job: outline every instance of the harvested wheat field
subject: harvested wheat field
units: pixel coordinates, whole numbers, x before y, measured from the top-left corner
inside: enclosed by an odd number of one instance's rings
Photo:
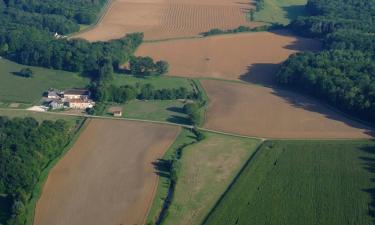
[[[373,138],[375,134],[373,130],[356,122],[350,120],[341,115],[330,110],[316,101],[295,93],[283,90],[267,88],[255,85],[251,85],[238,83],[212,80],[202,80],[201,82],[210,100],[206,117],[206,122],[204,127],[209,129],[240,134],[244,135],[269,138],[327,139],[356,138]]]
[[[143,224],[152,201],[157,184],[158,178],[153,167],[152,163],[161,157],[174,140],[179,131],[178,127],[145,123],[111,120],[103,120],[95,119],[90,122],[73,147],[52,170],[44,186],[41,197],[36,206],[34,225],[101,225],[105,224],[124,225]]]
[[[136,53],[137,55],[150,56],[157,60],[163,59],[170,63],[170,75],[180,76],[203,77],[214,77],[228,79],[239,79],[258,83],[271,82],[274,73],[277,69],[279,64],[288,58],[289,55],[298,51],[314,51],[320,49],[320,43],[314,40],[292,36],[288,31],[279,31],[274,33],[268,32],[245,33],[233,35],[222,35],[199,39],[179,40],[173,40],[166,42],[160,42],[146,43],[142,44]]]
[[[245,0],[153,0],[113,0],[108,10],[99,23],[92,29],[79,34],[75,37],[83,38],[91,41],[115,39],[123,36],[127,33],[136,32],[144,32],[146,40],[150,40],[192,36],[199,36],[200,33],[205,32],[213,28],[232,29],[242,25],[253,27],[259,25],[259,23],[249,22],[247,18],[249,10],[252,6],[249,1]]]

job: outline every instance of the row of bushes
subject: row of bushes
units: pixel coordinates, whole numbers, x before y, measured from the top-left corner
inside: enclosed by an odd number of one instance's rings
[[[225,34],[237,33],[248,32],[259,32],[266,31],[283,28],[283,25],[275,24],[271,25],[265,25],[252,28],[245,26],[240,26],[234,29],[222,30],[217,28],[213,29],[209,30],[211,31],[201,33],[201,35],[206,36],[218,35]]]

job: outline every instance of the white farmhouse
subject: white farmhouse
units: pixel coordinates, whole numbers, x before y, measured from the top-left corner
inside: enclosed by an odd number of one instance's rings
[[[63,94],[63,98],[67,99],[65,100],[76,99],[89,99],[90,93],[87,89],[69,89],[71,90],[66,90]]]
[[[69,108],[78,109],[82,109],[93,108],[95,106],[95,102],[91,101],[93,100],[85,99],[69,99],[71,100],[67,101],[68,105]]]

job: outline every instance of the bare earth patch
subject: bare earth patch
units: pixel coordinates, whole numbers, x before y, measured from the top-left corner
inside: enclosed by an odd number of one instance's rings
[[[183,0],[113,0],[108,10],[105,15],[95,28],[82,33],[75,36],[92,41],[114,39],[122,37],[127,33],[138,32],[144,32],[146,40],[150,40],[192,36],[199,36],[200,33],[207,31],[213,28],[232,29],[242,25],[253,27],[259,24],[248,21],[247,14],[252,5],[246,0]]]
[[[37,204],[34,225],[101,225],[105,224],[124,225],[143,224],[149,208],[152,202],[158,178],[151,163],[162,157],[177,135],[180,128],[163,125],[125,121],[107,120],[96,120],[90,122],[73,147],[52,170],[43,189],[41,197]]]
[[[272,138],[332,139],[339,138],[370,138],[375,136],[374,130],[346,118],[328,109],[318,102],[298,94],[288,91],[238,83],[210,80],[202,80],[201,82],[210,100],[206,118],[205,128],[227,132],[259,137]]]
[[[320,43],[314,40],[293,36],[286,31],[279,31],[275,33],[267,32],[245,33],[233,35],[223,35],[200,39],[178,40],[173,40],[165,42],[160,42],[146,43],[142,44],[136,53],[137,55],[150,56],[157,60],[163,59],[170,63],[170,75],[194,77],[212,77],[228,79],[239,79],[259,83],[267,83],[272,82],[272,78],[280,63],[287,59],[289,55],[299,51],[314,51],[320,49]]]

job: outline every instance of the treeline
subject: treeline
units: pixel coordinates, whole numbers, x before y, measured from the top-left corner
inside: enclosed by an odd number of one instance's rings
[[[162,75],[168,72],[169,68],[169,66],[168,62],[162,60],[154,62],[154,61],[151,57],[145,56],[147,57],[140,56],[138,57],[132,57],[129,62],[129,69],[131,73],[131,74],[139,76],[153,76],[151,75],[157,76]]]
[[[0,29],[0,54],[8,58],[21,64],[36,66],[76,72],[92,72],[94,77],[101,65],[106,61],[116,67],[129,59],[135,50],[141,43],[143,38],[143,34],[138,33],[126,35],[124,38],[107,42],[98,42],[90,43],[84,40],[73,40],[61,39],[57,40],[51,37],[50,33],[32,28],[9,30],[6,28]]]
[[[223,30],[216,28],[210,30],[206,32],[201,33],[201,35],[206,36],[210,36],[224,34],[238,33],[247,32],[256,32],[267,31],[273,29],[280,28],[280,25],[273,25],[271,26],[265,25],[261,26],[260,26],[252,28],[245,26],[240,26],[234,29]]]
[[[108,0],[77,0],[73,1],[69,0],[51,0],[47,1],[39,0],[0,0],[1,22],[6,21],[7,23],[26,25],[40,29],[46,29],[51,32],[56,32],[60,34],[66,34],[78,31],[79,29],[79,24],[90,24],[94,22],[103,6]]]
[[[187,99],[196,99],[196,94],[183,87],[177,88],[165,89],[167,88],[160,89],[156,89],[150,84],[145,84],[143,85],[138,83],[138,84],[134,86],[129,85],[119,86],[111,85],[104,91],[107,93],[101,93],[101,96],[106,95],[105,100],[106,101],[118,103],[125,103],[132,100],[136,99],[143,100],[164,100]]]
[[[165,89],[167,88],[160,89],[156,89],[150,84],[142,84],[138,83],[134,86],[130,85],[126,85],[118,86],[111,84],[103,84],[93,83],[90,88],[93,98],[97,103],[93,109],[89,109],[88,112],[90,114],[102,114],[105,109],[105,105],[107,102],[118,103],[122,104],[130,101],[135,99],[142,100],[165,100],[188,99],[193,100],[198,98],[198,94],[183,87],[177,88]]]
[[[324,44],[324,50],[319,53],[299,53],[290,57],[282,66],[277,75],[277,79],[279,83],[296,89],[319,98],[328,102],[338,108],[346,112],[368,121],[375,122],[375,57],[374,53],[375,47],[375,0],[309,0],[306,8],[310,16],[298,18],[290,24],[290,28],[301,35],[318,38],[322,40]]]
[[[22,64],[76,72],[84,72],[93,78],[100,78],[100,68],[108,64],[115,68],[129,60],[135,50],[141,43],[143,39],[143,34],[139,33],[127,35],[120,39],[107,42],[97,42],[91,43],[84,40],[71,40],[64,38],[54,36],[55,32],[62,34],[68,34],[79,30],[79,23],[90,23],[107,0],[75,0],[77,1],[64,0],[60,1],[56,0],[49,1],[35,0],[0,0],[0,56],[2,56]]]
[[[58,120],[54,122],[50,121],[44,121],[41,123],[32,118],[18,118],[10,119],[6,117],[0,117],[0,194],[4,194],[11,198],[13,202],[11,212],[12,214],[6,224],[11,225],[17,225],[24,224],[26,210],[25,206],[28,202],[41,173],[48,163],[60,155],[65,147],[69,142],[71,135],[71,128],[64,120]]]

